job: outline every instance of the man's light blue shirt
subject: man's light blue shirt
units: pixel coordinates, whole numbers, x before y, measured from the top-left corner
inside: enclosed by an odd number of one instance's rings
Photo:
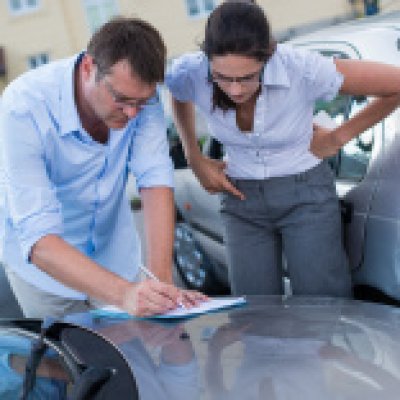
[[[157,186],[173,186],[173,168],[169,156],[165,122],[161,104],[143,108],[135,118],[130,121],[124,129],[110,131],[108,143],[102,144],[94,141],[81,125],[74,99],[74,82],[73,73],[78,57],[74,57],[52,63],[26,73],[12,83],[3,93],[0,118],[1,158],[0,181],[0,235],[3,261],[21,277],[28,282],[45,291],[65,297],[83,299],[85,295],[67,287],[56,281],[29,262],[31,248],[41,238],[49,234],[56,234],[105,268],[129,280],[135,280],[141,260],[140,244],[125,190],[128,174],[133,172],[139,189]]]
[[[271,59],[265,64],[260,94],[257,99],[255,109],[253,131],[243,132],[237,127],[235,110],[223,111],[212,106],[212,85],[209,81],[209,61],[203,52],[190,53],[182,56],[173,62],[166,75],[166,83],[174,97],[183,102],[190,101],[196,105],[207,119],[211,134],[224,144],[227,173],[230,177],[248,179],[264,179],[294,174],[306,171],[321,162],[309,150],[312,133],[312,121],[315,102],[319,100],[329,101],[336,96],[343,82],[343,76],[337,71],[333,60],[322,56],[318,53],[299,50],[285,44],[279,44]]]

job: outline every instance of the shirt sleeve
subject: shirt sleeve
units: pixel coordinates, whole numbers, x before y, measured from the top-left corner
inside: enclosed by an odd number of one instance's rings
[[[167,131],[166,124],[161,104],[146,106],[139,114],[133,138],[129,163],[130,170],[136,178],[138,188],[161,186],[173,187],[173,166],[172,161],[169,155],[169,148],[167,138]]]
[[[167,363],[162,358],[157,373],[160,382],[162,382],[168,398],[178,400],[191,399],[196,399],[200,389],[199,374],[199,367],[197,359],[194,358],[185,364],[175,364]]]
[[[312,101],[322,100],[329,101],[333,99],[338,93],[343,82],[343,76],[337,69],[332,57],[326,57],[317,52],[311,51],[313,52],[304,52],[303,55],[304,59],[302,63],[303,69],[303,74],[306,86],[308,98]]]
[[[25,260],[29,262],[31,248],[40,238],[48,234],[62,234],[62,226],[61,207],[56,195],[55,190],[48,176],[45,164],[44,149],[39,130],[39,124],[30,111],[13,111],[3,107],[0,113],[1,165],[1,186],[3,186],[4,205],[6,209],[6,216],[15,228]]]
[[[178,101],[186,102],[195,100],[195,85],[196,79],[201,79],[196,72],[199,72],[200,67],[204,60],[201,52],[184,55],[174,60],[171,65],[167,70],[165,82],[171,93]]]

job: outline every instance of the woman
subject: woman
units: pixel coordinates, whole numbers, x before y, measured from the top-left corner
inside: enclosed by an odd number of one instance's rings
[[[351,292],[350,275],[341,239],[341,220],[332,174],[328,165],[322,159],[335,154],[344,144],[385,117],[400,103],[400,69],[376,63],[354,60],[328,59],[318,54],[301,51],[284,44],[276,44],[271,36],[268,22],[261,8],[252,2],[228,1],[216,8],[207,21],[202,52],[184,55],[175,61],[167,75],[167,84],[173,96],[173,111],[188,161],[201,184],[210,192],[222,192],[222,213],[226,231],[226,241],[233,294],[282,294],[282,278],[281,255],[283,249],[294,294],[312,295],[350,296]],[[349,121],[330,131],[312,124],[314,104],[316,100],[332,100],[338,93],[357,95],[372,95],[378,98]],[[194,104],[206,115],[212,134],[225,145],[226,163],[208,159],[201,154],[195,137]]]

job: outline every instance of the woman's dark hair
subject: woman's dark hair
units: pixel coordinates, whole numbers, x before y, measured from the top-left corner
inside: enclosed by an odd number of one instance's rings
[[[98,68],[98,72],[97,79],[108,73],[113,65],[122,60],[127,60],[134,74],[137,74],[140,79],[147,83],[152,84],[164,81],[164,75],[166,55],[166,47],[159,32],[153,26],[146,22],[135,18],[117,17],[104,24],[92,37],[87,48],[87,53],[92,56]]]
[[[224,2],[211,13],[207,21],[205,31],[205,38],[201,48],[207,56],[210,61],[213,56],[220,56],[231,54],[246,56],[265,63],[271,57],[274,52],[276,47],[276,43],[272,36],[270,26],[266,16],[262,8],[253,1],[234,0]],[[231,108],[235,108],[235,103],[213,82],[213,108],[218,107],[225,111]]]

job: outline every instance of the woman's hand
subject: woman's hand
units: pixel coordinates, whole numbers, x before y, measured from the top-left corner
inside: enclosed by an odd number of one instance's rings
[[[337,129],[332,130],[324,128],[318,125],[313,124],[313,136],[310,145],[310,150],[317,158],[323,159],[335,155],[341,147],[342,145],[338,139],[336,133],[337,133]]]
[[[203,156],[204,155],[200,155],[194,160],[192,160],[191,165],[193,171],[203,187],[210,193],[229,192],[244,201],[245,196],[230,182],[225,173],[226,163],[223,161],[211,159]]]

